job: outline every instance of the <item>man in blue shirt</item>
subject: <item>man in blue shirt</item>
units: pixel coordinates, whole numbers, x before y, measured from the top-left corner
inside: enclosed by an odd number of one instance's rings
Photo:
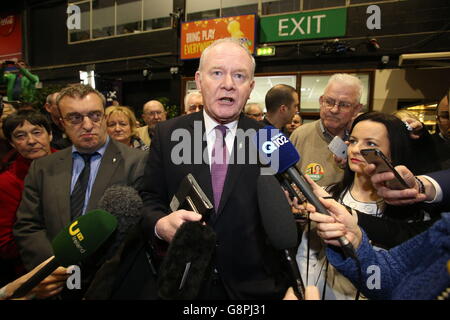
[[[106,120],[104,115],[105,99],[101,93],[89,86],[81,85],[75,85],[63,89],[58,97],[57,102],[61,117],[61,122],[66,133],[74,145],[49,156],[41,158],[31,164],[28,175],[25,180],[24,193],[21,203],[17,212],[17,220],[13,230],[25,267],[30,270],[49,257],[53,255],[51,240],[71,221],[80,215],[97,208],[98,202],[107,188],[114,184],[127,185],[139,189],[142,178],[145,161],[147,153],[127,146],[109,139],[106,129]]]

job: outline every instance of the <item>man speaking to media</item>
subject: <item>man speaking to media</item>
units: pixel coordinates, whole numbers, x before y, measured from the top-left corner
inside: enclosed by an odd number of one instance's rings
[[[239,132],[254,131],[262,127],[257,122],[242,115],[241,112],[247,101],[254,86],[254,76],[255,64],[254,59],[245,47],[237,40],[228,38],[219,40],[212,44],[202,53],[198,70],[195,75],[196,83],[203,96],[204,111],[173,119],[157,125],[156,130],[144,176],[144,186],[142,195],[144,202],[144,217],[142,225],[145,234],[155,245],[162,241],[170,243],[179,227],[186,221],[198,221],[202,217],[193,211],[179,210],[170,213],[169,204],[181,181],[189,173],[193,174],[202,189],[214,205],[215,211],[206,222],[215,231],[217,240],[211,272],[205,275],[205,281],[198,299],[281,299],[288,288],[287,276],[281,269],[281,260],[274,248],[267,245],[258,207],[256,188],[260,168],[247,159],[243,161],[236,161],[236,155],[251,147],[250,139],[243,143],[237,141],[236,136]]]

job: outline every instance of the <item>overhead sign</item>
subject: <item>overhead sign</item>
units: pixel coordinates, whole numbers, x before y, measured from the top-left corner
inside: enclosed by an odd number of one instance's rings
[[[21,59],[22,57],[22,34],[21,19],[20,15],[0,15],[0,60],[9,60],[14,58]]]
[[[181,59],[190,59],[199,58],[204,49],[217,39],[231,37],[241,39],[250,51],[252,53],[254,52],[255,44],[255,15],[245,15],[241,16],[236,16],[205,20],[195,21],[182,23],[181,28],[181,38],[180,55]]]
[[[272,42],[311,39],[344,36],[346,33],[347,9],[344,8],[325,10],[302,13],[288,14],[265,17],[261,17],[260,24],[260,42]]]

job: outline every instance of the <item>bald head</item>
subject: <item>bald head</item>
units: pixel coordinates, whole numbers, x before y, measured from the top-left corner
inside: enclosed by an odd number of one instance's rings
[[[166,113],[164,107],[161,102],[160,102],[156,100],[151,100],[144,104],[142,117],[145,122],[148,126],[152,128],[153,127],[159,122],[167,120],[166,119]]]
[[[51,116],[52,121],[56,124],[60,124],[59,123],[60,114],[57,105],[57,98],[59,94],[59,92],[54,92],[56,93],[49,94],[46,99],[46,103],[45,103],[44,107],[46,110]]]

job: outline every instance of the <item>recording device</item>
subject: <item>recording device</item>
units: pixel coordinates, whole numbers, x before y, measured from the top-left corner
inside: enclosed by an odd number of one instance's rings
[[[183,209],[190,210],[198,213],[202,215],[202,222],[208,219],[214,207],[202,189],[197,182],[194,176],[190,172],[181,182],[180,186],[177,192],[173,197],[170,203],[170,207],[172,211]]]
[[[388,158],[378,149],[363,149],[359,151],[368,163],[375,164],[376,168],[375,172],[378,173],[386,172],[390,172],[394,173],[395,177],[394,179],[386,182],[386,186],[392,189],[401,190],[409,188],[409,186],[395,169]]]
[[[61,231],[52,241],[52,245],[54,257],[28,280],[19,287],[12,295],[11,299],[23,297],[56,269],[60,266],[66,267],[77,263],[84,260],[93,254],[107,240],[117,227],[117,219],[106,211],[100,210],[93,210],[80,217],[72,222]]]
[[[189,173],[181,182],[179,189],[173,197],[170,203],[170,207],[172,211],[183,209],[194,211],[202,215],[201,221],[192,221],[184,222],[178,229],[170,244],[167,252],[161,265],[158,280],[158,293],[161,298],[168,300],[177,299],[188,300],[197,298],[204,281],[211,272],[212,268],[212,259],[216,244],[216,233],[207,225],[202,222],[208,219],[214,207],[195,179],[193,175]]]
[[[318,212],[329,215],[328,211],[313,192],[309,184],[295,166],[300,159],[300,156],[295,148],[288,138],[282,134],[279,130],[271,126],[267,126],[259,130],[255,138],[260,155],[264,162],[270,163],[271,170],[277,175],[279,179],[285,180],[289,183],[294,183],[296,187],[300,190],[309,202],[315,207]],[[356,253],[351,243],[343,236],[338,239],[345,255],[356,259]]]
[[[348,147],[345,143],[339,136],[335,136],[329,144],[328,147],[330,151],[338,157],[343,158],[347,158],[347,151]]]
[[[263,226],[270,242],[277,250],[282,250],[285,255],[286,260],[288,264],[291,276],[294,292],[299,300],[304,300],[304,294],[305,288],[299,272],[299,268],[295,259],[295,255],[291,254],[290,250],[297,247],[298,243],[297,230],[296,224],[285,196],[280,188],[279,184],[274,176],[266,175],[262,175],[258,177],[257,186],[257,195]]]

